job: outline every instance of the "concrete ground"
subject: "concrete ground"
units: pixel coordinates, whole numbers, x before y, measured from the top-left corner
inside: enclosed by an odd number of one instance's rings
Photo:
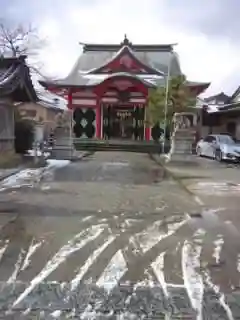
[[[195,200],[204,207],[219,207],[219,216],[225,220],[231,220],[235,227],[240,231],[239,207],[240,209],[240,164],[228,163],[224,162],[220,163],[208,158],[207,158],[193,156],[187,163],[177,161],[172,163],[171,162],[166,166],[170,171],[179,181],[182,184],[195,196]]]
[[[214,318],[231,319],[240,313],[237,301],[238,297],[239,273],[238,256],[240,252],[240,237],[236,215],[226,216],[218,203],[207,202],[203,204],[179,184],[179,180],[175,180],[166,174],[165,170],[146,155],[131,153],[109,152],[98,152],[79,162],[74,162],[57,169],[50,168],[42,172],[39,180],[32,174],[32,184],[26,184],[22,179],[20,185],[2,183],[0,210],[0,223],[1,227],[0,242],[0,280],[2,284],[0,306],[5,318],[10,317],[32,319],[33,314],[40,314],[43,318],[78,319],[81,314],[81,319],[138,319],[161,318],[165,312],[169,319],[176,317],[194,319],[205,319],[210,313]],[[181,179],[188,187],[203,178],[196,176],[196,169],[186,171]],[[186,174],[192,175],[190,180]]]

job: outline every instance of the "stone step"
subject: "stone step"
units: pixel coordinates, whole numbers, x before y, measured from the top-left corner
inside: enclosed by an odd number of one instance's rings
[[[94,143],[92,142],[91,144],[87,143],[81,143],[79,142],[74,144],[77,151],[78,150],[85,150],[90,151],[88,150],[95,151],[125,151],[129,152],[146,153],[161,153],[162,149],[161,145],[160,144],[148,143],[150,144],[145,143],[141,144],[132,142],[131,144],[124,144],[120,142],[119,143],[115,142],[115,143],[111,142],[111,144],[105,143]],[[169,144],[165,144],[165,152],[168,152],[170,148]]]
[[[182,141],[180,142],[184,141],[191,142],[196,141],[194,139],[190,138],[182,138],[178,137],[173,140],[175,141]]]

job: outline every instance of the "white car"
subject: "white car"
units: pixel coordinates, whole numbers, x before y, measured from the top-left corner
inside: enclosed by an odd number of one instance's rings
[[[209,135],[203,139],[199,140],[196,147],[196,152],[198,156],[204,156],[216,159],[217,161],[228,160],[235,161],[239,161],[240,159],[240,144],[237,144],[234,140],[230,135],[214,134],[213,135]]]

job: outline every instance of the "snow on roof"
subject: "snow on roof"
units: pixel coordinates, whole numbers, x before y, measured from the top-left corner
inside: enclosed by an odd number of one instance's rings
[[[100,47],[101,51],[98,44],[98,50],[84,50],[75,63],[71,71],[68,76],[62,79],[48,80],[41,80],[40,83],[46,87],[50,85],[55,85],[59,87],[70,86],[85,86],[89,85],[88,81],[83,76],[87,73],[105,65],[119,54],[126,46],[121,44],[117,46],[113,46],[113,50],[105,49],[109,46]],[[171,76],[177,76],[182,74],[179,63],[178,58],[175,52],[170,49],[172,48],[168,45],[166,46],[154,46],[153,48],[148,46],[140,46],[140,49],[132,44],[129,49],[140,62],[153,70],[160,72],[163,74],[167,74],[170,63],[169,62],[171,58],[171,65],[170,72]],[[166,48],[163,50],[162,48]],[[170,54],[170,50],[172,53]]]
[[[209,104],[207,110],[208,113],[213,113],[219,111],[219,107],[221,106],[214,104],[216,105],[213,105]]]
[[[213,104],[209,104],[204,101],[204,99],[198,97],[196,103],[196,108],[198,109],[202,109],[202,108],[207,106],[206,112],[211,113],[219,111],[219,108],[223,106],[221,105]]]
[[[40,103],[47,107],[50,107],[63,110],[67,109],[67,103],[66,99],[60,97],[50,92],[43,89],[41,90],[42,91],[38,90],[37,95],[40,100]]]
[[[29,68],[26,63],[26,56],[13,57],[9,57],[1,56],[0,59],[0,95],[2,96],[11,95],[14,101],[20,101],[24,102],[31,101],[36,101],[37,98],[36,93],[30,74]]]
[[[79,71],[79,73],[83,78],[91,80],[98,80],[103,81],[108,78],[113,76],[125,74],[125,75],[127,74],[126,72],[122,72],[111,74],[90,74],[80,73]],[[133,75],[144,80],[147,80],[164,79],[164,76],[160,75],[152,74],[137,74]]]
[[[128,45],[124,45],[117,51],[99,66],[94,68],[90,68],[92,69],[88,70],[88,73],[92,73],[95,72],[95,71],[105,67],[106,66],[112,61],[114,60],[122,54],[122,52],[127,51],[137,60],[142,64],[145,65],[159,74],[164,75],[164,73],[165,72],[161,71],[155,67],[150,65],[148,65],[144,62],[139,59],[135,53]]]

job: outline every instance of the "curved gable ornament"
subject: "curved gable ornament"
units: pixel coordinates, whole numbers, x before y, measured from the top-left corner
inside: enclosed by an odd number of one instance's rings
[[[130,56],[126,54],[122,56],[119,61],[120,65],[124,66],[130,69],[132,67],[133,63],[132,59],[130,58],[132,57],[128,57]]]
[[[132,86],[132,82],[128,80],[116,80],[112,83],[116,86],[116,88],[122,91],[126,90],[130,87]]]
[[[126,34],[124,35],[124,39],[122,43],[120,44],[126,46],[131,46],[132,44],[129,40]]]

